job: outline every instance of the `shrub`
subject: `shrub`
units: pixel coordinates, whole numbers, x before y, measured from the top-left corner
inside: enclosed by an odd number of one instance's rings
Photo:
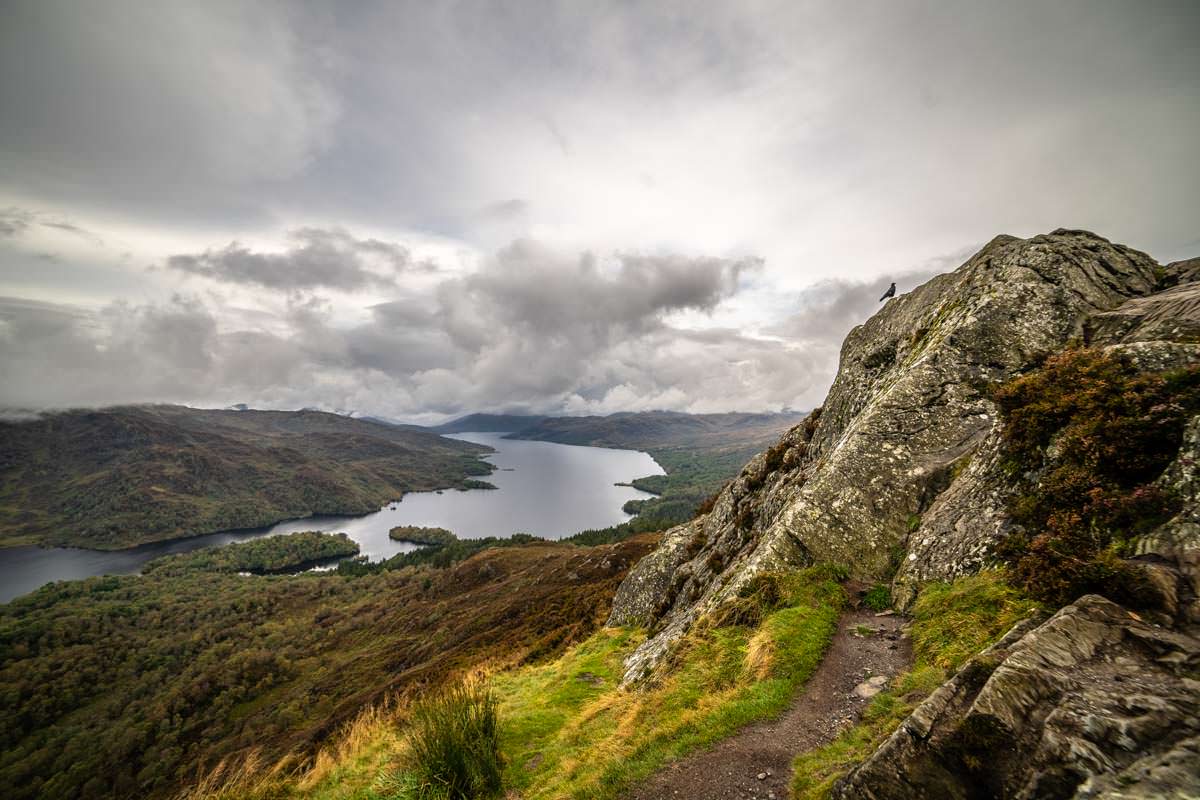
[[[1168,518],[1176,509],[1176,499],[1152,484],[1177,454],[1187,420],[1200,410],[1200,367],[1164,373],[1141,373],[1125,359],[1093,350],[1073,349],[1048,359],[1040,368],[1001,387],[994,395],[1005,423],[1003,445],[1004,466],[1022,485],[1008,508],[1020,531],[1004,540],[998,552],[1010,564],[1012,581],[1039,599],[1062,605],[1088,592],[1099,592],[1117,601],[1141,606],[1150,597],[1141,571],[1121,558],[1128,554],[1133,539]]]
[[[877,612],[885,610],[891,606],[891,594],[890,589],[886,586],[881,584],[877,584],[867,591],[863,598],[863,604],[868,608]]]
[[[410,781],[409,796],[423,800],[470,800],[495,796],[500,791],[502,762],[499,747],[499,730],[496,699],[488,687],[478,683],[462,683],[414,707],[407,768]]]

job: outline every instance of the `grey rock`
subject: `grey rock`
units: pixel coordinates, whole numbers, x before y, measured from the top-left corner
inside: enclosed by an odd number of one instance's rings
[[[1143,297],[1130,300],[1113,310],[1092,315],[1085,326],[1085,337],[1088,344],[1102,345],[1128,342],[1169,341],[1191,343],[1200,343],[1200,282],[1189,282]]]
[[[887,686],[889,679],[887,676],[875,676],[864,681],[855,686],[852,692],[855,696],[864,699],[868,699],[878,694]]]
[[[995,646],[974,659],[918,707],[876,752],[833,787],[834,799],[907,800],[929,797],[965,798],[981,796],[1013,798],[1194,797],[1200,786],[1194,755],[1200,730],[1200,682],[1194,677],[1200,664],[1200,640],[1191,632],[1155,626],[1106,599],[1087,595],[1038,626],[1035,620],[1021,623]]]
[[[1168,611],[1192,623],[1200,623],[1200,416],[1193,417],[1185,431],[1180,451],[1157,483],[1179,499],[1182,507],[1178,514],[1162,526],[1139,538],[1133,545],[1137,557],[1170,566],[1169,570],[1152,571],[1151,576],[1166,601]]]
[[[610,622],[646,624],[653,633],[626,662],[626,683],[652,672],[696,618],[727,603],[762,573],[824,561],[846,564],[857,577],[875,579],[890,572],[900,558],[897,596],[918,580],[951,577],[977,568],[1003,529],[1004,486],[994,471],[998,421],[988,390],[1082,335],[1088,318],[1153,292],[1163,270],[1146,255],[1087,232],[1062,230],[1025,240],[999,236],[959,268],[896,298],[846,337],[837,375],[823,409],[784,436],[777,446],[753,459],[720,495],[711,513],[667,533],[660,551],[638,563],[618,592]],[[937,502],[949,489],[954,498]]]

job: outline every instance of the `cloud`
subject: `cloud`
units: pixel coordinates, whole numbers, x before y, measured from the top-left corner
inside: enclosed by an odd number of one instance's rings
[[[325,288],[347,291],[393,286],[399,274],[411,270],[431,271],[435,268],[429,262],[416,262],[407,247],[374,239],[358,239],[341,229],[299,228],[288,233],[288,248],[282,253],[256,252],[234,241],[220,250],[209,250],[199,254],[179,254],[168,257],[166,265],[172,269],[222,282],[255,285],[271,289],[293,290]]]
[[[24,208],[11,207],[0,210],[0,237],[14,237],[27,233],[36,226],[70,234],[83,240],[96,247],[103,247],[105,243],[102,237],[92,231],[61,217],[44,212]]]
[[[519,218],[529,213],[529,203],[521,198],[513,198],[508,200],[492,203],[485,206],[478,211],[475,216],[479,219],[486,221],[503,222]]]
[[[802,343],[838,347],[852,326],[870,317],[882,304],[879,299],[892,281],[896,282],[898,295],[910,291],[945,269],[923,269],[882,276],[868,281],[833,279],[821,281],[795,295],[794,302],[796,311],[780,322],[767,327],[766,333]]]
[[[808,407],[821,400],[845,332],[877,309],[881,289],[894,277],[900,290],[952,264],[929,259],[1004,232],[1024,237],[1063,226],[1088,228],[1168,260],[1192,256],[1200,205],[1200,51],[1192,42],[1200,13],[1195,0],[1162,0],[1148,16],[1137,5],[1074,0],[973,5],[952,13],[927,0],[869,6],[787,2],[533,3],[517,13],[496,4],[360,2],[335,11],[320,4],[112,0],[100,15],[67,0],[6,6],[0,30],[0,209],[0,293],[62,301],[54,306],[6,307],[0,343],[0,396],[47,403],[155,399],[355,408],[399,415],[518,406],[539,409]],[[278,249],[258,244],[291,229]]]
[[[0,237],[10,237],[19,235],[27,231],[34,220],[34,215],[27,210],[16,208],[0,209]]]
[[[520,406],[538,410],[591,408],[617,410],[636,392],[640,404],[728,409],[740,406],[749,392],[755,405],[780,407],[798,395],[797,387],[780,385],[778,355],[787,345],[747,337],[735,331],[688,332],[671,324],[671,316],[682,311],[710,311],[737,293],[744,277],[762,269],[757,259],[691,258],[667,254],[570,255],[523,239],[497,252],[476,274],[444,279],[427,294],[375,305],[364,322],[338,325],[331,305],[314,296],[293,295],[281,312],[251,330],[215,302],[179,294],[164,304],[114,304],[93,312],[67,306],[10,299],[0,303],[0,369],[13,378],[0,389],[0,405],[23,407],[143,401],[242,402],[289,407],[313,404],[395,416],[457,413],[471,409]],[[252,274],[255,281],[280,280],[277,263]],[[224,268],[244,270],[247,262],[239,257]],[[322,285],[346,283],[320,272]],[[289,278],[286,287],[316,283]],[[337,242],[358,244],[360,240],[338,235]],[[53,363],[53,376],[37,376]]]
[[[763,272],[760,260],[639,253],[574,254],[525,238],[500,249],[469,275],[441,274],[435,285],[371,306],[352,323],[338,306],[315,294],[289,291],[274,311],[241,312],[215,297],[176,295],[161,304],[114,303],[97,311],[9,298],[0,302],[0,371],[12,378],[0,386],[0,408],[154,401],[187,402],[221,406],[243,401],[258,407],[349,409],[394,418],[429,419],[475,411],[526,411],[542,413],[609,413],[622,410],[666,409],[699,412],[806,409],[819,405],[833,379],[843,336],[879,309],[878,297],[892,279],[902,294],[966,257],[957,252],[873,281],[830,280],[781,298],[788,312],[761,331],[703,320],[740,296]],[[362,241],[340,233],[332,239],[357,252]],[[291,277],[284,286],[314,285]],[[326,287],[346,280],[321,278]]]

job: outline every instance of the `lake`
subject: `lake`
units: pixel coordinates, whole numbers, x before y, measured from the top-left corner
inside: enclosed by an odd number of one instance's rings
[[[630,519],[621,509],[629,499],[644,499],[652,495],[616,483],[665,472],[648,454],[634,451],[505,439],[498,433],[461,433],[449,437],[489,445],[497,450],[487,458],[499,468],[485,479],[498,489],[412,493],[375,513],[359,517],[322,516],[284,522],[262,529],[216,533],[117,551],[26,547],[0,549],[0,602],[6,602],[52,581],[80,579],[100,574],[133,574],[152,558],[266,536],[305,530],[344,532],[360,545],[361,553],[376,561],[417,547],[389,539],[388,530],[401,524],[448,528],[461,538],[510,535],[519,531],[555,540],[584,530],[608,527]]]

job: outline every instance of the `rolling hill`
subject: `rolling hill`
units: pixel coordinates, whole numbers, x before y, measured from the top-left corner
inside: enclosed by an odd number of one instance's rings
[[[406,492],[472,486],[470,477],[490,474],[492,467],[478,457],[490,449],[420,431],[316,411],[199,410],[180,406],[132,406],[45,414],[34,420],[0,424],[0,547],[21,544],[64,545],[111,549],[229,529],[255,527],[314,514],[367,514]]]

